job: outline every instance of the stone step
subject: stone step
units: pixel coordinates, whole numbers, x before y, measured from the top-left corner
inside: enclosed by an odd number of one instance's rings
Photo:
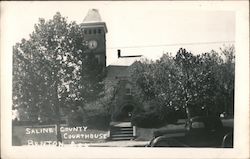
[[[112,134],[111,136],[112,138],[115,137],[133,137],[133,134]]]
[[[118,129],[120,130],[116,129],[118,130],[111,129],[111,131],[116,132],[132,132],[134,130],[132,129],[128,129],[126,130],[122,129],[124,130]]]
[[[110,139],[114,141],[125,140],[133,140],[135,138],[134,134],[133,130],[134,132],[133,126],[132,128],[131,123],[128,122],[126,123],[112,124],[112,126],[110,130]]]
[[[110,126],[121,127],[131,127],[132,126],[131,122],[112,122],[111,121]]]
[[[114,141],[115,139],[116,141],[123,140],[133,140],[135,138],[133,137],[116,137],[111,139]]]
[[[117,130],[133,130],[133,127],[113,127],[110,129]]]
[[[111,131],[110,133],[111,135],[116,134],[133,134],[133,131]]]

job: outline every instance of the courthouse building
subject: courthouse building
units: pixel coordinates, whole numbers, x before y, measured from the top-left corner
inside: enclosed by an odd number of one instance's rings
[[[88,43],[89,51],[88,49],[87,53],[92,54],[107,73],[107,75],[104,81],[105,83],[105,87],[110,87],[111,85],[115,85],[115,95],[112,106],[111,111],[111,121],[130,121],[131,116],[134,109],[137,105],[136,101],[133,97],[134,90],[133,89],[135,86],[133,82],[130,79],[129,65],[131,65],[131,62],[124,66],[124,58],[118,58],[115,64],[107,66],[106,61],[107,57],[106,50],[106,34],[109,33],[105,22],[103,22],[99,13],[97,9],[90,9],[87,14],[83,21],[83,25],[84,29],[85,39]],[[130,57],[130,60],[135,61],[138,57]],[[115,51],[114,54],[118,54]],[[123,63],[123,65],[119,64]]]

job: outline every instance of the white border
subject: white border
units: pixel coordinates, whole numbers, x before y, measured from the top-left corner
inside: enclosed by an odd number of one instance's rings
[[[95,148],[63,147],[12,147],[10,142],[11,128],[11,120],[12,70],[12,49],[8,42],[10,39],[9,32],[5,32],[7,24],[4,22],[8,20],[8,15],[5,14],[5,9],[7,9],[9,4],[15,2],[1,2],[1,82],[1,154],[4,159],[7,158],[146,158],[225,158],[249,158],[249,78],[249,5],[248,1],[199,1],[191,2],[182,1],[154,2],[150,1],[142,2],[108,2],[111,3],[116,3],[128,5],[140,5],[140,3],[146,3],[154,5],[159,5],[162,3],[169,3],[169,7],[165,9],[178,10],[228,10],[236,12],[236,71],[235,102],[235,147],[231,149],[195,148],[124,148]],[[82,3],[80,2],[56,2],[59,3],[65,3],[65,5],[70,5],[70,3]],[[53,3],[51,2],[42,2],[45,3]],[[18,2],[21,3],[28,3],[26,2]],[[98,3],[103,3],[99,1]]]

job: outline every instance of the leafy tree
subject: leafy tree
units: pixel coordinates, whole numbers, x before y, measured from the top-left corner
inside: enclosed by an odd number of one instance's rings
[[[152,113],[153,114],[157,113],[160,121],[165,120],[171,122],[175,120],[171,115],[173,111],[179,109],[179,106],[181,106],[180,100],[178,96],[178,91],[180,90],[176,88],[180,86],[177,82],[180,77],[179,71],[177,67],[173,58],[170,54],[164,54],[160,59],[155,62],[150,61],[138,62],[133,65],[131,70],[133,79],[136,83],[139,88],[137,92],[138,92],[137,98],[141,100],[142,105],[150,105]]]
[[[94,61],[92,57],[85,54],[87,47],[84,38],[82,26],[77,24],[74,22],[67,22],[66,18],[62,17],[60,13],[56,13],[52,19],[47,21],[43,19],[39,19],[39,23],[34,26],[35,28],[28,40],[24,39],[13,47],[13,109],[16,108],[23,110],[27,116],[26,120],[33,121],[50,121],[57,124],[57,134],[60,134],[59,129],[61,110],[73,110],[83,105],[83,103],[97,98],[102,89],[102,85],[100,82],[105,75],[99,65]],[[58,135],[58,141],[62,140],[61,139],[60,135]]]
[[[178,66],[180,66],[184,75],[183,81],[184,85],[183,85],[186,90],[186,104],[187,110],[193,111],[188,115],[192,116],[196,114],[196,113],[201,114],[202,109],[208,114],[213,114],[215,115],[221,113],[223,110],[228,112],[229,111],[224,109],[225,107],[233,109],[234,76],[234,46],[224,47],[226,48],[221,49],[221,53],[219,53],[212,51],[209,53],[204,53],[200,55],[193,56],[191,55],[192,58],[188,60],[190,64],[186,65],[182,63],[186,63],[181,60],[182,64]],[[176,61],[178,62],[179,51],[176,56]],[[184,50],[183,54],[190,54]],[[199,112],[194,112],[196,108]],[[184,61],[189,58],[183,58]],[[223,105],[224,105],[224,108],[219,108]]]
[[[225,112],[229,114],[229,115],[233,115],[234,113],[234,93],[235,73],[235,50],[234,46],[224,46],[226,47],[220,49],[220,52],[222,57],[222,61],[220,67],[220,68],[217,72],[216,77],[218,85],[218,91],[217,102],[218,100],[217,107],[220,110],[218,110],[220,113]]]
[[[176,63],[181,68],[182,75],[180,83],[183,89],[184,95],[183,93],[184,104],[187,111],[187,114],[189,118],[193,116],[201,113],[201,109],[208,110],[214,108],[210,108],[215,104],[215,97],[217,90],[217,84],[215,75],[219,67],[221,60],[217,53],[211,52],[213,53],[207,53],[195,56],[191,53],[188,52],[184,49],[180,49],[177,54],[175,58]]]
[[[146,60],[142,62],[137,61],[139,62],[134,63],[130,69],[130,70],[132,73],[132,80],[135,81],[139,88],[142,88],[137,91],[140,93],[136,94],[140,97],[138,98],[144,100],[149,100],[155,97],[153,79],[154,78],[153,73],[155,65],[153,65],[155,64],[151,61]]]
[[[177,111],[186,111],[188,118],[198,115],[202,115],[217,114],[226,111],[233,110],[234,75],[234,47],[232,46],[221,49],[221,53],[213,52],[195,55],[181,48],[174,57],[169,54],[165,54],[158,60],[156,62],[145,60],[141,62],[136,62],[132,67],[132,77],[139,88],[138,95],[145,102],[150,103],[155,107],[161,117],[166,119],[174,113],[177,118]],[[155,104],[152,104],[153,100]]]

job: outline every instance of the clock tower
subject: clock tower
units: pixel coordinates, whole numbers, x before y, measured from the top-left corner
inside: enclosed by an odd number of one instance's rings
[[[90,56],[93,56],[98,62],[98,64],[102,65],[104,69],[106,66],[106,36],[107,30],[106,23],[101,20],[101,17],[97,9],[92,9],[90,10],[89,10],[86,16],[83,21],[82,26],[84,30],[84,37],[87,45],[87,49],[85,53]]]

